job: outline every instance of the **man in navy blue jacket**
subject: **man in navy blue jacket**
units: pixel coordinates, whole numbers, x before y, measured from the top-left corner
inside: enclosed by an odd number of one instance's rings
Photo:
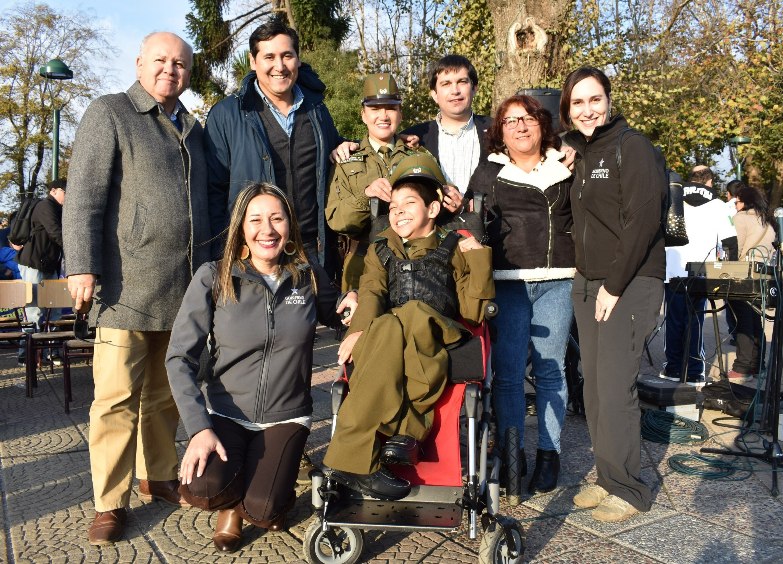
[[[240,89],[214,106],[208,116],[205,129],[205,146],[211,192],[217,195],[211,203],[211,218],[218,234],[227,226],[231,208],[238,193],[250,182],[270,182],[281,188],[293,202],[307,253],[328,267],[334,264],[330,251],[335,248],[334,236],[325,224],[324,211],[326,190],[330,166],[329,155],[341,140],[324,101],[325,86],[308,65],[301,63],[298,53],[299,41],[297,33],[276,18],[256,28],[249,39],[251,72],[243,80]]]

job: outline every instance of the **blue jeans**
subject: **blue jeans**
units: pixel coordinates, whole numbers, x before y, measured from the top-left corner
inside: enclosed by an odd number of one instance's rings
[[[668,282],[665,286],[666,313],[665,324],[665,344],[664,348],[666,358],[665,371],[668,376],[680,377],[683,359],[685,354],[684,345],[686,334],[688,330],[688,318],[691,317],[690,338],[688,356],[687,375],[692,378],[699,378],[705,374],[705,353],[703,343],[703,328],[707,298],[692,298],[686,294],[675,292]]]
[[[44,280],[53,279],[58,279],[58,273],[46,274],[36,269],[20,264],[19,267],[22,281],[33,283],[34,293],[37,296],[37,285]],[[30,330],[30,332],[39,332],[42,328],[42,322],[44,321],[46,308],[41,309],[36,306],[25,307],[25,314],[27,321],[35,322],[35,328]],[[53,308],[50,313],[49,321],[56,321],[61,318],[62,312],[61,308]],[[25,352],[25,346],[20,346],[17,354],[21,357]]]
[[[538,449],[560,451],[560,436],[566,409],[567,387],[564,371],[564,361],[573,315],[572,294],[572,279],[540,282],[510,281],[496,281],[496,302],[500,311],[492,322],[497,331],[497,340],[492,349],[494,370],[493,401],[496,417],[499,443],[503,444],[507,428],[514,426],[519,430],[520,447],[524,446],[524,426],[526,411],[524,389],[525,375],[528,358],[528,344],[532,343],[532,373],[535,379],[538,426]]]

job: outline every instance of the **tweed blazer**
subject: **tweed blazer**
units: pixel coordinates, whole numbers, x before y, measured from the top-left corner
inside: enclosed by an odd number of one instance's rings
[[[98,276],[97,301],[91,312],[91,321],[101,326],[127,330],[150,331],[170,331],[194,270],[210,258],[211,233],[208,211],[207,175],[203,150],[203,130],[198,121],[183,110],[179,115],[182,125],[182,133],[137,81],[126,93],[105,95],[92,102],[87,109],[77,131],[69,168],[68,190],[63,212],[63,235],[67,275],[91,273]]]

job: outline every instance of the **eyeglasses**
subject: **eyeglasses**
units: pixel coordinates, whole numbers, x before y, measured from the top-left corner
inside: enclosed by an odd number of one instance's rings
[[[510,116],[506,117],[501,120],[505,128],[509,129],[513,129],[517,127],[519,121],[522,120],[526,125],[530,126],[539,125],[539,119],[532,115],[528,114],[523,116]]]

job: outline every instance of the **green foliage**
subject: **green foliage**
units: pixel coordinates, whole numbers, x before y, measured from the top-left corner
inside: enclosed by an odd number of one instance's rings
[[[11,189],[21,196],[30,193],[47,180],[47,171],[44,166],[51,158],[52,106],[61,108],[62,129],[75,126],[74,110],[85,105],[101,90],[105,74],[93,61],[105,58],[108,48],[104,33],[89,17],[82,13],[60,13],[44,4],[25,3],[13,6],[0,17],[0,192]],[[39,75],[39,68],[54,58],[59,58],[70,67],[74,74],[73,80],[47,80]],[[60,156],[67,156],[69,148],[65,147]]]
[[[345,51],[333,49],[327,45],[314,50],[302,53],[302,60],[309,63],[318,74],[320,78],[327,86],[325,100],[339,133],[344,137],[350,139],[361,139],[366,132],[366,128],[362,122],[360,116],[363,78],[358,71],[358,55],[356,51]]]
[[[456,3],[451,15],[449,27],[452,32],[446,51],[464,55],[470,59],[477,71],[479,78],[479,83],[477,93],[473,103],[475,113],[489,115],[491,110],[492,104],[493,85],[495,77],[495,32],[487,0],[467,0]]]
[[[191,89],[205,97],[218,94],[224,93],[226,85],[214,71],[227,61],[231,54],[233,47],[233,41],[229,22],[223,19],[223,13],[227,6],[229,0],[189,0],[193,11],[186,15],[186,26],[189,36],[193,39],[194,55],[194,63],[191,79]]]
[[[664,152],[670,166],[684,173],[695,161],[708,162],[724,149],[728,138],[738,135],[753,137],[753,143],[739,150],[750,157],[760,183],[783,177],[783,160],[778,156],[783,136],[783,101],[781,97],[783,53],[779,38],[783,17],[781,0],[694,0],[687,4],[687,10],[678,11],[679,5],[650,2],[633,10],[614,11],[613,5],[600,4],[595,0],[582,0],[578,7],[579,18],[571,40],[571,69],[586,63],[605,69],[612,77],[614,108],[622,112],[631,124],[647,134]]]
[[[189,35],[193,38],[195,53],[194,67],[191,79],[191,88],[209,103],[219,99],[235,86],[228,75],[234,77],[242,65],[237,66],[239,54],[235,56],[236,38],[242,30],[253,29],[272,17],[286,17],[283,12],[273,10],[270,2],[260,1],[242,13],[230,19],[225,19],[225,13],[231,5],[231,0],[190,0],[192,11],[186,15],[186,24]],[[339,0],[291,0],[291,9],[300,38],[300,51],[306,51],[327,42],[335,50],[349,31],[348,19],[338,14]]]
[[[337,13],[340,6],[340,0],[292,0],[291,5],[300,39],[300,49],[304,52],[321,48],[323,42],[329,43],[333,49],[337,48],[347,36],[349,29],[348,18]]]

